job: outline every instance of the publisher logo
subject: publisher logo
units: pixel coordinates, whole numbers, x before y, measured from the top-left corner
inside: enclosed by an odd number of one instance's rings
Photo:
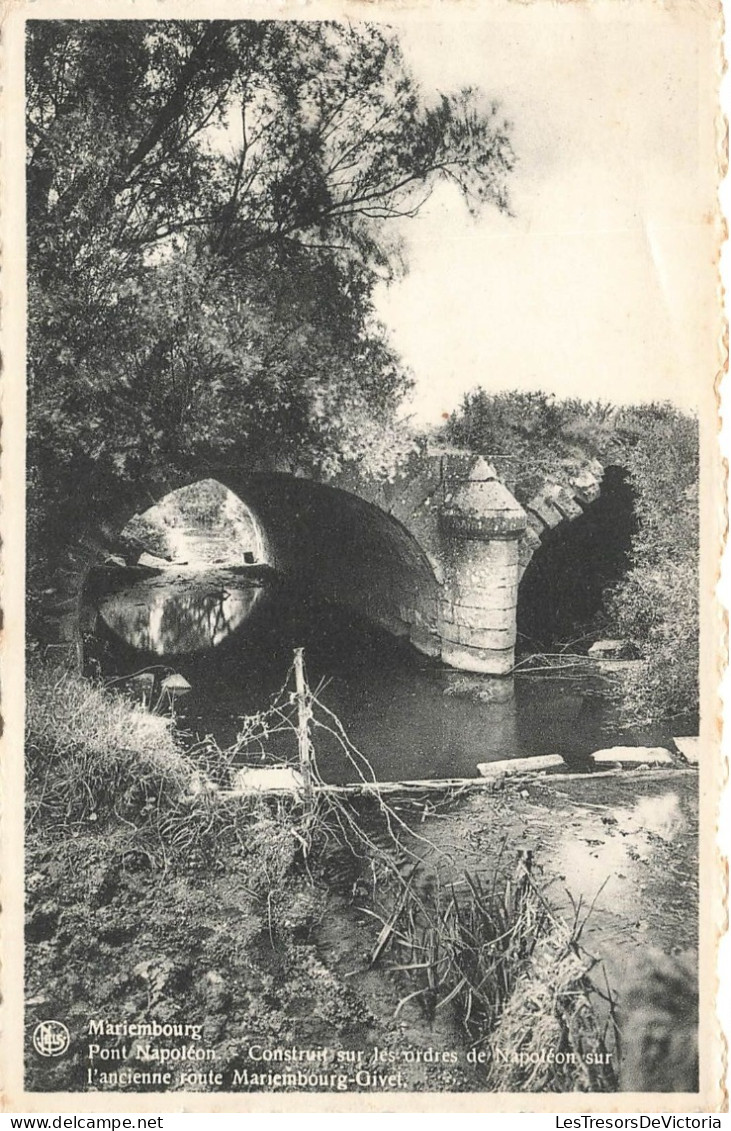
[[[70,1036],[68,1028],[62,1022],[54,1020],[49,1020],[38,1023],[34,1030],[32,1039],[34,1047],[39,1054],[46,1057],[54,1057],[63,1055],[68,1049],[70,1042]]]

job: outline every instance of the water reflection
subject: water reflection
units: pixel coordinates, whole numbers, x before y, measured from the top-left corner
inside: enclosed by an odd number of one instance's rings
[[[583,810],[580,804],[560,822],[555,837],[553,862],[558,873],[566,878],[575,899],[579,894],[590,904],[601,890],[602,894],[596,910],[609,913],[626,912],[620,901],[626,886],[621,883],[629,876],[636,877],[638,890],[647,879],[645,872],[648,863],[656,853],[656,837],[669,845],[688,833],[689,823],[677,790],[669,790],[660,794],[648,793],[625,805],[614,804],[610,811],[603,805]]]
[[[198,579],[177,585],[143,583],[107,597],[99,603],[99,612],[107,626],[127,643],[138,649],[160,655],[190,654],[214,648],[239,628],[248,617],[261,596],[261,588],[253,585],[222,585],[214,578],[208,582]]]
[[[688,822],[681,806],[678,794],[674,791],[669,791],[661,796],[647,796],[639,799],[630,816],[638,828],[670,842],[686,831]]]
[[[140,651],[171,658],[193,688],[183,707],[186,728],[201,736],[211,733],[223,748],[235,742],[242,716],[265,710],[286,679],[294,647],[305,647],[308,679],[326,708],[337,715],[354,745],[366,756],[379,780],[475,777],[479,762],[560,752],[569,765],[578,764],[592,751],[613,743],[634,744],[638,739],[619,728],[611,705],[601,698],[590,670],[497,679],[452,670],[424,657],[341,609],[311,600],[306,592],[284,586],[271,575],[224,568],[198,573],[175,570],[131,585],[122,577],[94,603],[110,632],[100,633],[100,660],[106,674],[122,675],[140,669]],[[358,775],[326,728],[317,727],[313,736],[320,770],[327,781],[353,782]],[[655,818],[649,813],[638,816],[649,828]],[[657,733],[649,744],[663,744],[663,736]]]
[[[512,680],[493,681],[483,677],[480,689],[482,697],[470,692],[450,693],[454,684],[453,673],[437,667],[422,667],[394,658],[391,663],[386,662],[358,674],[357,682],[347,670],[329,679],[321,694],[322,701],[343,721],[351,741],[368,759],[380,780],[464,777],[477,776],[477,763],[516,755],[520,750],[517,732],[517,713]],[[319,770],[328,781],[355,781],[354,767],[348,765],[337,743],[319,729],[315,734]],[[328,671],[313,659],[308,667],[316,673]]]

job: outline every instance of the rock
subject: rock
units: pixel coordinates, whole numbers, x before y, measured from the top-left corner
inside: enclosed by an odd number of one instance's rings
[[[173,701],[178,698],[188,694],[192,689],[188,681],[180,673],[174,673],[163,680],[161,686],[162,692],[166,695]]]
[[[477,764],[477,769],[480,775],[487,778],[499,777],[530,772],[535,772],[563,766],[564,762],[560,755],[554,754],[529,758],[506,759],[493,762]]]
[[[590,755],[590,761],[597,765],[615,764],[650,765],[673,764],[674,760],[669,750],[659,747],[638,747],[618,746],[597,751]]]
[[[600,660],[604,659],[613,660],[629,660],[637,658],[636,650],[631,642],[620,640],[606,639],[597,641],[588,649],[588,654],[591,658]]]
[[[302,774],[292,767],[283,766],[279,767],[251,768],[247,767],[240,770],[234,775],[234,792],[247,793],[281,792],[292,793],[300,792],[304,787],[304,780]]]
[[[672,742],[683,760],[691,765],[699,765],[700,738],[696,736],[686,736],[682,737],[673,737]]]
[[[143,551],[140,555],[137,563],[139,566],[153,569],[157,572],[161,572],[161,568],[166,568],[174,561],[170,555],[160,555],[147,551]],[[181,564],[176,562],[175,564]]]

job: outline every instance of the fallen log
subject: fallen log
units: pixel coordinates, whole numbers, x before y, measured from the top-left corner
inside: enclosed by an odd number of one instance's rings
[[[480,776],[476,778],[460,778],[350,783],[342,785],[323,783],[312,785],[313,794],[352,796],[386,795],[412,793],[437,793],[450,791],[483,791],[490,792],[505,786],[505,777],[488,778]],[[584,772],[563,772],[549,773],[540,770],[526,771],[511,778],[511,782],[536,781],[557,783],[572,780],[593,780],[611,777],[621,777],[627,780],[638,777],[650,776],[655,779],[685,775],[694,772],[690,767],[679,766],[665,769],[632,770],[628,771],[617,768]],[[281,787],[268,791],[266,787],[253,790],[240,789],[216,791],[220,800],[229,800],[256,792],[260,796],[268,792],[280,794],[287,791]],[[303,792],[292,788],[291,793]]]

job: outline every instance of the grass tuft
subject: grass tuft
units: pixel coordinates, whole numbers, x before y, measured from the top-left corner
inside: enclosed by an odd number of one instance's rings
[[[49,825],[65,828],[87,822],[103,822],[113,816],[135,822],[152,810],[175,806],[192,784],[194,767],[178,743],[171,720],[148,712],[127,699],[64,668],[38,664],[28,670],[26,700],[26,791],[30,826]]]
[[[578,942],[586,921],[578,910],[572,925],[552,911],[522,862],[516,874],[488,884],[467,873],[459,887],[434,883],[428,895],[412,882],[388,921],[388,941],[398,956],[392,968],[407,975],[413,987],[402,999],[396,1013],[409,1001],[419,1002],[428,1017],[449,1006],[456,1014],[473,1046],[481,1050],[480,1063],[486,1064],[486,1089],[502,1091],[607,1091],[616,1090],[614,1004],[611,992],[600,990],[591,975],[597,963]]]

